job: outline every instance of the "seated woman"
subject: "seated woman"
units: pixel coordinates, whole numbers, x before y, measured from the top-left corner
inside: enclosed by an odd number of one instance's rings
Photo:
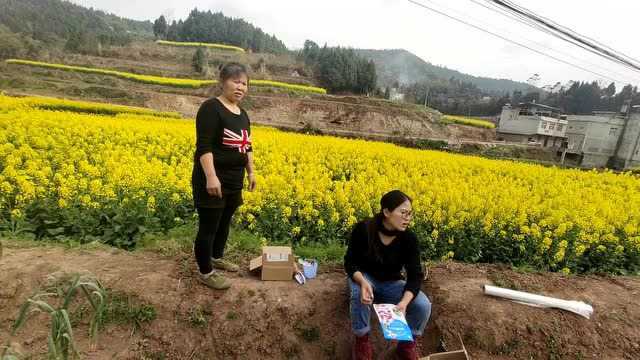
[[[354,227],[344,260],[345,267],[351,292],[350,307],[352,328],[356,338],[353,350],[353,360],[372,360],[372,347],[369,339],[371,304],[376,303],[395,303],[405,315],[414,337],[422,335],[431,313],[431,302],[420,289],[423,278],[418,241],[415,234],[407,229],[412,217],[411,199],[401,191],[395,190],[384,195],[381,200],[381,211],[374,218],[359,222]],[[414,360],[418,359],[415,341],[400,341],[396,351],[400,359]],[[406,282],[401,273],[403,267],[407,274]]]

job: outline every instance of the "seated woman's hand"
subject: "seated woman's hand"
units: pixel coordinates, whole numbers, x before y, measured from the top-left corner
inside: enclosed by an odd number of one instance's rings
[[[361,284],[361,300],[362,304],[369,305],[373,304],[373,290],[371,285],[368,281],[364,280],[363,280]]]
[[[406,310],[408,305],[409,304],[403,301],[401,301],[395,306],[403,313],[401,314],[406,315]]]

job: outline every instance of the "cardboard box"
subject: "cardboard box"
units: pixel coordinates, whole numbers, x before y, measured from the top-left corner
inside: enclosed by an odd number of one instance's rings
[[[426,357],[421,358],[421,360],[469,360],[468,354],[466,350],[459,350],[457,351],[445,352],[432,354]]]
[[[458,336],[461,344],[462,350],[444,352],[432,354],[428,356],[422,358],[419,360],[470,360],[468,353],[460,336]]]
[[[262,256],[253,259],[250,262],[249,271],[256,271],[261,268],[261,279],[264,281],[288,281],[292,279],[294,272],[296,268],[294,258],[291,247],[283,246],[265,246],[262,250]]]

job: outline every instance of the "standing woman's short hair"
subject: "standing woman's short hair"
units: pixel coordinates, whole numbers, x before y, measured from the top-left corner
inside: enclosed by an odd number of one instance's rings
[[[244,74],[248,80],[249,76],[248,71],[246,66],[242,64],[235,62],[230,62],[225,64],[220,68],[219,77],[220,84],[221,84],[228,80],[232,78],[236,78]]]

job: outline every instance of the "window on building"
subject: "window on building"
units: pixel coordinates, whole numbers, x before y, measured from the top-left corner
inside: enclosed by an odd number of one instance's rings
[[[555,124],[551,123],[549,126],[549,130],[554,130],[555,126]]]
[[[557,129],[558,131],[562,131],[563,130],[563,126],[562,124],[558,124]]]
[[[541,127],[542,129],[546,129],[546,125],[547,123],[543,121],[542,123],[541,121]]]
[[[610,127],[609,134],[610,136],[614,136],[618,133],[617,132],[618,129],[614,127],[612,127],[611,129]]]

